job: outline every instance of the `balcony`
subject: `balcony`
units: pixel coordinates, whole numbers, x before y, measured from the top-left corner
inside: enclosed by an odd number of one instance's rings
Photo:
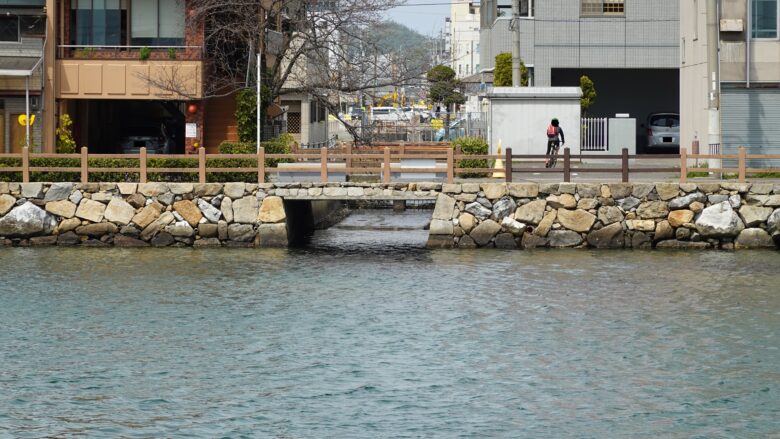
[[[128,46],[80,46],[67,45],[59,47],[61,57],[57,61],[57,99],[126,99],[149,100],[185,100],[200,99],[202,95],[202,75],[203,59],[201,46],[152,46],[148,47]]]

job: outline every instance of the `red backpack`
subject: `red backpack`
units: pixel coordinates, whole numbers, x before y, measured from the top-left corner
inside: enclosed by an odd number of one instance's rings
[[[557,127],[556,127],[551,124],[550,124],[547,129],[547,136],[550,138],[557,137],[558,133],[558,131]]]

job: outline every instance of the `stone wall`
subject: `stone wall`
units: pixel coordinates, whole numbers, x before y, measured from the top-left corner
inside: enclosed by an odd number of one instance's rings
[[[699,183],[607,184],[464,183],[460,184],[422,183],[273,183],[259,184],[237,183],[86,183],[0,183],[0,246],[20,245],[145,246],[212,246],[257,247],[286,246],[299,233],[292,229],[311,229],[315,219],[292,216],[315,215],[311,205],[300,205],[318,200],[328,206],[334,200],[369,202],[379,200],[437,200],[430,227],[429,247],[488,247],[513,248],[562,247],[629,248],[755,248],[780,246],[780,184]]]
[[[551,184],[520,183],[500,184],[445,184],[438,198],[431,225],[428,245],[433,248],[450,247],[466,248],[489,247],[508,248],[567,247],[618,248],[718,248],[722,249],[775,247],[780,245],[780,184],[756,183],[755,184],[723,183],[592,184],[569,183]]]
[[[164,246],[226,246],[241,247],[264,246],[286,246],[288,242],[286,216],[282,198],[273,195],[274,186],[241,183],[209,184],[175,183],[90,183],[84,184],[62,183],[0,183],[0,245],[121,246],[125,247]]]
[[[441,183],[393,183],[389,184],[361,183],[223,183],[194,184],[190,183],[28,183],[24,184],[0,182],[0,246],[52,245],[73,246],[197,246],[264,247],[286,246],[306,229],[310,229],[341,204],[336,200],[435,200],[442,187]],[[312,218],[303,219],[301,211]],[[288,211],[297,217],[288,219]]]

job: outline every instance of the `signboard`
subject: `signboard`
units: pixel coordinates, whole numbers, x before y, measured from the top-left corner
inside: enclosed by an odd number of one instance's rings
[[[284,47],[284,36],[282,33],[270,30],[266,30],[265,47],[265,51],[270,54],[279,55],[283,53]]]
[[[188,138],[197,138],[197,124],[195,123],[186,123],[185,126],[185,137]]]

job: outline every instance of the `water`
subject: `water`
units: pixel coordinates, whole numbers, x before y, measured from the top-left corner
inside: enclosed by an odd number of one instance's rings
[[[307,250],[0,249],[0,437],[267,437],[271,438],[462,437],[639,437],[778,437],[780,418],[780,263],[777,252],[697,253],[618,251],[429,251],[420,249],[416,231],[370,233],[360,230],[329,231],[314,238],[316,247]],[[377,245],[389,234],[407,244]],[[373,237],[370,245],[360,245],[361,238]]]

